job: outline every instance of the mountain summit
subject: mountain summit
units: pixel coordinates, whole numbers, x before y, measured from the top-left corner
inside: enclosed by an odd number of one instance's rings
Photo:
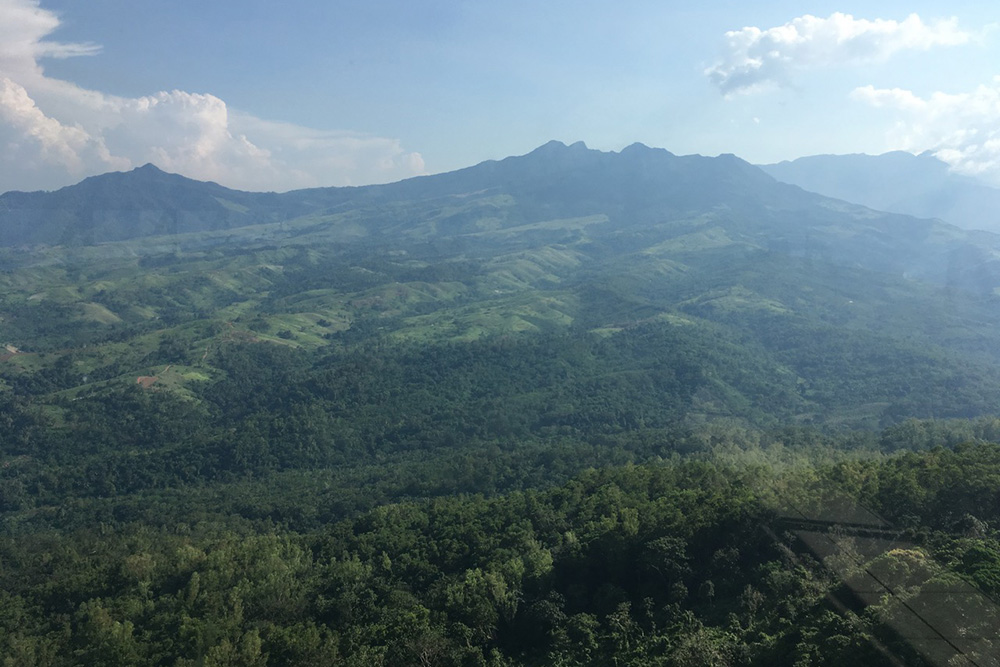
[[[150,164],[130,172],[100,175],[52,193],[8,193],[0,198],[0,245],[33,244],[88,245],[164,234],[182,238],[197,233],[238,230],[253,225],[258,239],[322,233],[339,243],[368,242],[391,246],[414,242],[503,243],[524,248],[557,239],[576,243],[584,239],[620,250],[667,243],[682,247],[718,246],[728,252],[775,252],[969,288],[985,294],[1000,286],[1000,239],[991,235],[975,236],[940,223],[876,211],[818,195],[782,182],[735,156],[680,156],[636,143],[618,152],[593,151],[580,141],[569,146],[553,140],[529,153],[442,174],[419,177],[385,185],[301,190],[281,194],[242,192],[169,174]],[[280,223],[269,232],[255,226]]]
[[[164,172],[151,163],[127,172],[114,172],[87,178],[77,184],[52,192],[8,192],[0,197],[0,245],[9,246],[29,244],[64,245],[85,245],[159,235],[168,235],[222,229],[275,220],[271,216],[273,195],[248,193],[228,189],[215,183],[203,182]]]
[[[581,141],[568,146],[553,140],[527,154],[433,176],[419,177],[386,185],[338,188],[316,188],[279,194],[245,192],[164,172],[150,163],[128,172],[116,172],[87,178],[80,183],[52,192],[8,192],[0,197],[0,245],[84,245],[145,237],[230,229],[250,225],[284,221],[337,209],[489,192],[514,196],[531,209],[526,216],[586,215],[594,209],[608,206],[635,211],[649,206],[675,208],[710,205],[717,203],[746,204],[746,196],[763,188],[774,193],[783,188],[751,165],[733,157],[707,158],[699,156],[678,157],[664,150],[634,144],[615,154],[590,149]]]

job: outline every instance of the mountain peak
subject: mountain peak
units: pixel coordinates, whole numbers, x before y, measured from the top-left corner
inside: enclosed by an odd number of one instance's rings
[[[566,144],[558,140],[553,139],[533,150],[531,153],[548,152],[552,152],[561,150],[567,148]]]
[[[662,148],[654,148],[640,142],[634,142],[621,150],[619,154],[623,156],[634,155],[654,155],[654,154],[673,157],[674,154]]]
[[[532,151],[528,155],[554,155],[583,152],[590,150],[583,141],[578,141],[570,145],[568,145],[558,140],[551,140]]]
[[[135,168],[129,172],[124,172],[127,174],[147,179],[152,178],[156,179],[168,176],[175,176],[164,171],[152,163],[147,163],[139,167]]]

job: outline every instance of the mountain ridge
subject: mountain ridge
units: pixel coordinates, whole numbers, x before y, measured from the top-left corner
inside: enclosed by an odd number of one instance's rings
[[[877,155],[856,154],[809,156],[773,164],[759,165],[761,169],[781,181],[799,186],[811,192],[864,205],[875,209],[924,218],[938,218],[965,229],[1000,231],[1000,190],[971,177],[956,173],[944,162],[927,152],[916,156],[901,150]]]
[[[694,164],[718,176],[737,159],[747,174],[756,169],[735,157],[674,156],[670,151],[634,144],[617,153],[591,150],[581,141],[568,146],[553,140],[524,155],[493,160],[443,174],[420,176],[389,184],[304,189],[281,193],[246,192],[169,173],[150,163],[128,172],[109,172],[51,192],[10,192],[0,195],[0,245],[63,244],[86,245],[156,235],[215,230],[281,221],[350,204],[355,206],[465,194],[489,189],[534,195],[561,195],[572,179],[593,170],[604,170],[623,199],[636,196],[636,184],[648,184],[658,177],[683,175]],[[613,193],[602,180],[590,180],[575,193],[584,196],[596,188],[605,196]],[[674,188],[672,196],[683,194],[683,188]]]
[[[417,177],[389,184],[270,193],[248,193],[163,172],[153,165],[91,178],[55,192],[0,196],[0,246],[85,246],[157,236],[181,241],[208,232],[219,234],[211,243],[227,243],[239,229],[260,239],[319,234],[316,242],[358,243],[405,246],[414,242],[472,244],[504,242],[514,249],[555,242],[576,242],[586,236],[608,247],[640,249],[685,236],[724,243],[873,270],[991,295],[1000,287],[1000,236],[962,230],[939,222],[879,211],[816,194],[779,180],[736,156],[680,156],[636,143],[616,153],[589,149],[581,141],[568,146],[555,140],[530,152],[441,174]],[[574,220],[590,220],[585,233]]]

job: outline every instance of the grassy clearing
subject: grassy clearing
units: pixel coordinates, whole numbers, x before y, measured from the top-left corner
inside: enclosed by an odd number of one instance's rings
[[[579,307],[577,298],[569,293],[530,293],[509,297],[504,297],[457,308],[445,308],[431,314],[407,318],[391,337],[397,340],[428,342],[445,340],[458,342],[476,340],[485,336],[547,331],[553,331],[570,326]]]
[[[604,214],[595,215],[573,218],[555,219],[525,224],[511,227],[499,228],[488,219],[485,225],[489,228],[472,235],[479,236],[517,235],[525,232],[555,230],[584,230],[590,226],[609,222],[608,216]]]
[[[109,310],[105,306],[92,302],[82,303],[82,319],[97,322],[108,325],[114,324],[122,322],[122,318]]]
[[[730,246],[736,244],[720,226],[675,237],[649,247],[642,252],[654,255],[687,253]]]
[[[707,307],[722,313],[745,312],[766,312],[778,314],[787,314],[793,311],[777,300],[764,297],[741,286],[736,286],[723,291],[713,291],[681,303],[681,307]]]

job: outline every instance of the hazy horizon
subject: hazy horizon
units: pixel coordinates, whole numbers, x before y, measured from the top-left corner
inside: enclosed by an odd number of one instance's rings
[[[387,0],[362,8],[289,4],[172,3],[168,8],[99,0],[82,5],[64,0],[0,0],[0,139],[7,149],[0,158],[0,190],[53,190],[98,173],[125,171],[150,162],[165,170],[239,189],[260,191],[390,182],[411,176],[443,172],[527,152],[553,138],[614,152],[636,141],[680,154],[733,154],[759,165],[811,155],[931,151],[960,171],[1000,183],[1000,149],[992,138],[1000,128],[996,27],[1000,10],[971,3],[884,3],[875,14],[868,4],[822,2],[807,13],[787,1],[760,7],[717,2],[695,8],[635,1],[608,8],[593,2],[534,5],[518,1],[479,6],[413,5]]]

